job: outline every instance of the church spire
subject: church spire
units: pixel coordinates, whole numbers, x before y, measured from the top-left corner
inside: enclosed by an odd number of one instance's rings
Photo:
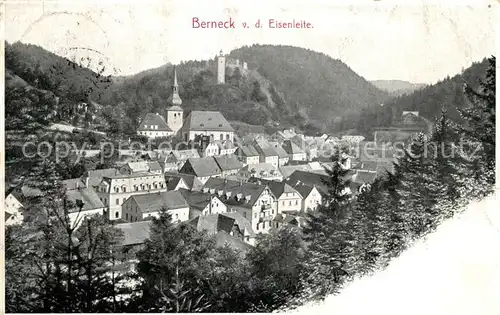
[[[168,102],[171,106],[178,106],[182,104],[182,101],[179,95],[177,77],[176,69],[174,66],[174,82],[172,88],[172,95],[169,97]]]

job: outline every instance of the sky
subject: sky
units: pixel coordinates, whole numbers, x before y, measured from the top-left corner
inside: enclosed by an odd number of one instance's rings
[[[434,83],[449,75],[457,74],[463,69],[495,52],[494,20],[500,16],[493,6],[488,8],[487,1],[476,1],[474,6],[460,5],[397,5],[387,1],[301,1],[237,1],[221,0],[199,1],[195,0],[173,1],[65,1],[18,1],[7,2],[5,9],[5,38],[9,42],[19,41],[36,44],[65,57],[89,56],[107,66],[105,71],[117,75],[129,75],[170,62],[176,64],[182,61],[211,59],[222,49],[225,54],[244,45],[261,44],[291,45],[311,49],[341,60],[357,73],[368,80],[393,79],[409,81],[415,83]],[[313,29],[294,29],[244,28],[240,26],[243,21],[253,26],[259,19],[265,26],[270,18],[284,21],[303,20],[312,23]],[[236,29],[194,29],[191,22],[194,17],[208,21],[224,20],[230,18],[236,22]]]

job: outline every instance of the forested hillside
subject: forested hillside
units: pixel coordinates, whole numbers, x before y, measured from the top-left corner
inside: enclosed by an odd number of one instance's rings
[[[397,97],[385,102],[383,106],[376,106],[369,108],[364,108],[357,114],[346,117],[337,128],[343,130],[354,128],[360,132],[369,135],[373,127],[389,126],[401,116],[402,111],[419,111],[419,115],[433,122],[439,116],[442,109],[446,109],[448,117],[459,124],[464,123],[457,108],[464,108],[468,107],[470,103],[464,95],[463,91],[465,83],[475,89],[479,85],[479,81],[484,78],[488,64],[486,58],[483,61],[474,63],[461,73],[451,77],[447,77],[435,84],[417,90],[410,94]]]
[[[288,106],[294,111],[304,110],[309,119],[329,128],[333,126],[340,116],[350,113],[357,113],[361,108],[374,106],[386,101],[389,97],[388,93],[380,90],[357,74],[341,61],[311,50],[289,46],[255,45],[249,47],[242,47],[231,52],[229,57],[238,58],[247,62],[250,69],[254,68],[265,77],[269,79],[283,95]]]
[[[376,81],[369,81],[378,88],[384,91],[387,91],[390,95],[395,96],[399,96],[405,94],[409,94],[418,89],[425,87],[425,84],[412,83],[410,82],[399,80],[374,80]]]

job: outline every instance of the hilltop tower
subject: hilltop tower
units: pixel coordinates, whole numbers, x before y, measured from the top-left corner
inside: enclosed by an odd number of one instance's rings
[[[183,125],[183,110],[181,107],[182,101],[178,93],[178,86],[177,79],[176,70],[174,67],[174,82],[172,88],[172,93],[167,102],[171,106],[167,110],[167,125],[171,128],[175,135],[178,131]]]
[[[222,50],[221,50],[218,57],[217,58],[217,84],[224,84],[225,82],[225,66],[226,66],[225,62],[225,58],[223,55]]]

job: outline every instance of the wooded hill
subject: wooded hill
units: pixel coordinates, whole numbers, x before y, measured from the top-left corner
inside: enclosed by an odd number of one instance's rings
[[[229,120],[254,125],[264,125],[269,128],[281,128],[293,126],[310,133],[327,130],[347,112],[354,113],[361,108],[375,105],[389,98],[389,94],[378,89],[355,73],[346,65],[323,54],[302,48],[287,46],[256,45],[249,47],[243,47],[230,53],[228,59],[239,59],[248,63],[248,71],[227,68],[225,85],[216,85],[216,60],[184,62],[176,66],[180,87],[180,95],[186,110],[220,110]],[[86,68],[87,60],[69,61],[34,45],[17,43],[6,45],[6,68],[13,74],[35,87],[50,91],[59,97],[62,104],[92,100],[103,105],[103,114],[112,132],[120,133],[134,130],[141,117],[148,111],[164,112],[170,95],[173,76],[173,65],[169,64],[128,77],[105,77]]]
[[[338,127],[339,130],[356,129],[357,131],[366,135],[371,135],[373,127],[391,126],[395,122],[399,120],[403,111],[418,111],[419,115],[433,122],[440,114],[442,109],[446,109],[448,113],[448,117],[456,123],[463,124],[463,121],[457,109],[470,106],[470,102],[464,97],[464,86],[466,84],[473,88],[477,88],[481,79],[484,79],[488,63],[487,58],[482,61],[473,63],[470,67],[466,68],[463,72],[452,77],[447,77],[435,84],[417,90],[412,93],[399,96],[385,102],[383,106],[374,106],[370,108],[364,108],[357,114],[345,117]]]

